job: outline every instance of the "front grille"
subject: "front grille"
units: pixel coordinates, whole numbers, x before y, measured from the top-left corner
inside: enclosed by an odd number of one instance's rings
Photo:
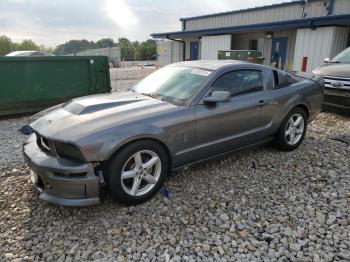
[[[350,90],[350,78],[340,77],[328,76],[324,76],[325,86],[326,88],[330,88],[346,90]]]
[[[336,104],[345,106],[350,107],[350,97],[336,96],[328,95],[324,95],[324,101],[332,104]]]

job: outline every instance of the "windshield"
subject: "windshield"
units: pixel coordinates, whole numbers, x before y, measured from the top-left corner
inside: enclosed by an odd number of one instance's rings
[[[172,66],[168,67],[165,67],[156,71],[138,83],[133,89],[135,91],[143,94],[162,99],[166,101],[171,102],[177,104],[183,104],[185,103],[196,94],[204,80],[210,75],[211,71],[193,68],[183,67],[177,67]]]
[[[346,49],[340,53],[335,57],[331,60],[331,62],[338,63],[350,63],[350,48],[348,48]]]

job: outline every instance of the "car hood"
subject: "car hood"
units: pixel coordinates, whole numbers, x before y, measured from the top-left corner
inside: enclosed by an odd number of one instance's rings
[[[176,110],[179,106],[130,91],[117,94],[97,95],[90,96],[74,99],[57,108],[36,120],[30,125],[35,131],[46,137],[62,141],[76,141],[89,135],[112,127],[121,126],[129,123],[156,117],[167,112]]]
[[[341,77],[350,78],[350,64],[344,63],[328,63],[330,64],[325,64],[319,67],[315,70],[317,74],[319,74],[325,76],[330,76]]]

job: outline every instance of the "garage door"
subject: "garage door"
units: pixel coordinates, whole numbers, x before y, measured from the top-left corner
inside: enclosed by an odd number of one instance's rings
[[[208,36],[202,37],[201,42],[201,59],[203,60],[207,60],[218,59],[218,51],[222,50],[223,51],[230,50],[231,48],[231,35],[220,35],[216,36]]]

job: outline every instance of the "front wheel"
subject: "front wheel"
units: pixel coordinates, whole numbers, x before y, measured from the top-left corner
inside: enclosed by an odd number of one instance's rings
[[[139,204],[151,198],[161,187],[169,171],[169,160],[166,152],[162,145],[152,141],[146,140],[141,140],[128,145],[115,155],[109,162],[107,168],[107,185],[109,190],[113,197],[119,201],[129,205]]]
[[[287,151],[291,151],[297,148],[302,142],[305,136],[307,128],[307,116],[305,110],[301,108],[297,107],[290,112],[288,114],[282,122],[281,126],[275,138],[275,144],[279,149]]]

